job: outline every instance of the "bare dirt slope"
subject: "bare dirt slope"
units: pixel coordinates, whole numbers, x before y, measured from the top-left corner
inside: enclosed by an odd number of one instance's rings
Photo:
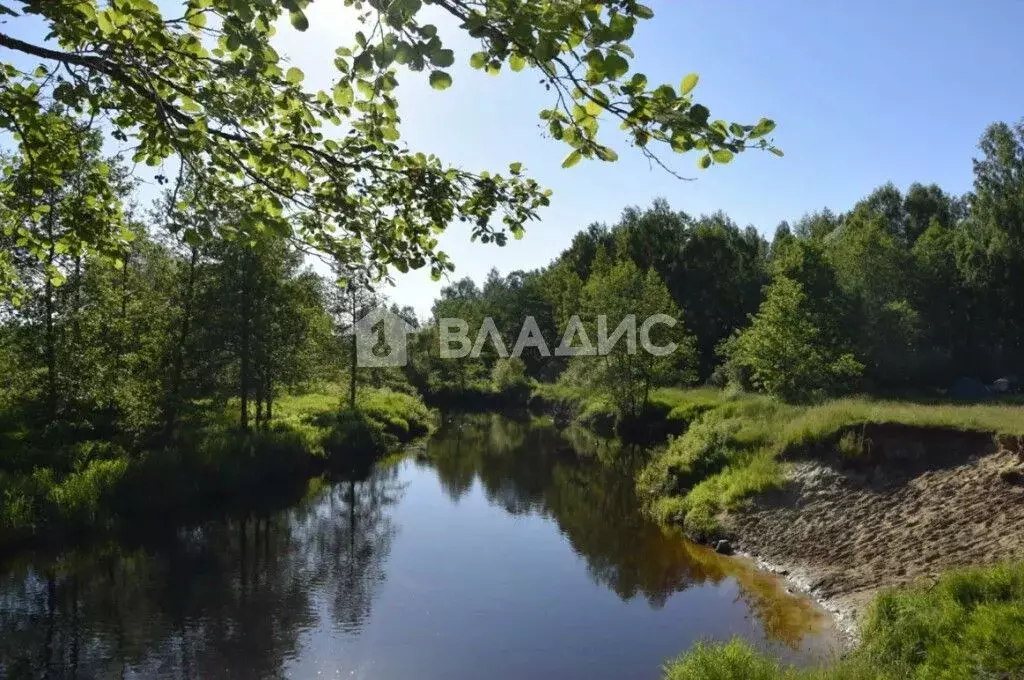
[[[793,460],[787,488],[758,498],[750,508],[727,519],[743,550],[792,571],[815,594],[834,605],[842,614],[855,617],[878,588],[931,577],[950,568],[1024,557],[1024,441],[1006,436],[995,442],[989,435],[884,426],[870,427],[858,435],[865,449],[854,463],[835,454]]]

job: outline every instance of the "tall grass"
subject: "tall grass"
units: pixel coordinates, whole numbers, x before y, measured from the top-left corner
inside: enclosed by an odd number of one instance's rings
[[[863,680],[921,678],[1024,678],[1024,564],[1003,564],[990,567],[955,571],[944,575],[934,584],[886,592],[877,597],[870,610],[862,632],[862,646],[847,657],[827,668],[799,669],[784,666],[738,639],[724,644],[700,644],[665,668],[666,680],[748,679],[765,680],[805,680],[832,678]]]
[[[256,505],[280,494],[287,494],[327,467],[364,466],[391,448],[430,431],[435,417],[417,396],[372,387],[358,391],[356,411],[345,408],[341,386],[325,386],[314,393],[282,396],[276,403],[272,422],[245,433],[236,430],[237,404],[199,404],[177,442],[132,453],[108,442],[84,441],[51,450],[11,452],[0,468],[0,546],[45,532],[63,534],[104,528],[121,519],[156,518],[169,519],[207,507],[223,508]]]
[[[964,405],[879,401],[866,398],[846,398],[811,406],[793,406],[763,396],[747,395],[733,397],[701,391],[678,390],[665,393],[687,408],[704,409],[688,431],[668,443],[639,475],[638,489],[657,519],[682,524],[693,537],[704,540],[720,531],[718,517],[723,510],[734,508],[752,495],[780,486],[784,480],[784,453],[809,450],[822,443],[836,441],[841,455],[855,456],[855,440],[842,437],[852,429],[865,424],[892,424],[993,434],[1024,435],[1024,407],[1017,405]]]

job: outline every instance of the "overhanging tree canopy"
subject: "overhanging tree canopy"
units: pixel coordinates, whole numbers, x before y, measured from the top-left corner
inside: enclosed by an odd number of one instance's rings
[[[425,4],[449,13],[480,47],[468,57],[471,66],[496,74],[503,66],[538,69],[554,102],[540,113],[551,136],[571,147],[563,165],[568,168],[584,157],[612,161],[618,154],[599,137],[599,120],[617,121],[640,151],[660,164],[659,150],[700,151],[699,167],[729,162],[735,154],[753,146],[781,154],[765,137],[775,126],[769,119],[747,126],[710,118],[709,109],[692,99],[698,76],[686,75],[679,85],[650,85],[645,75],[631,71],[631,38],[638,22],[654,17],[651,9],[633,0],[582,2],[562,0],[333,0],[357,11],[362,26],[353,45],[337,48],[337,77],[330,92],[305,90],[301,70],[287,66],[270,42],[279,19],[287,14],[294,30],[306,30],[308,0],[187,0],[174,17],[150,0],[0,0],[0,128],[14,135],[32,183],[54,182],[61,172],[54,109],[91,125],[104,124],[114,138],[131,144],[135,161],[157,166],[172,158],[180,159],[182,171],[202,178],[209,197],[249,190],[251,218],[241,229],[271,229],[334,256],[358,251],[377,274],[392,266],[399,270],[429,266],[435,278],[453,266],[437,247],[436,234],[456,219],[471,224],[473,237],[502,244],[509,233],[518,238],[550,194],[524,175],[518,162],[502,172],[467,171],[406,147],[400,140],[396,68],[425,71],[433,88],[447,89],[456,57],[433,26],[419,20]],[[121,234],[112,224],[104,234],[89,233],[81,247],[116,252]],[[15,238],[25,222],[42,218],[38,201],[3,225]],[[19,28],[42,20],[50,31],[45,41],[29,42]],[[184,234],[190,241],[214,236],[197,230]],[[38,66],[20,68],[27,58]]]

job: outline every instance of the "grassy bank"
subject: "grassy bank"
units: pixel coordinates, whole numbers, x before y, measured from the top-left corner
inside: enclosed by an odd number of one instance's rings
[[[1024,434],[1024,408],[1016,405],[962,405],[877,401],[860,398],[841,399],[812,406],[793,406],[763,396],[743,395],[730,398],[722,397],[718,404],[704,410],[683,435],[671,438],[664,450],[659,452],[639,476],[638,488],[654,515],[663,522],[681,523],[688,533],[698,539],[712,538],[720,531],[719,514],[738,505],[753,495],[781,485],[784,479],[783,460],[795,452],[825,450],[852,457],[859,455],[865,444],[856,432],[867,425],[893,425],[983,433],[990,436]],[[703,399],[707,397],[703,390],[697,393]]]
[[[433,426],[433,415],[419,398],[404,393],[368,388],[359,392],[356,411],[343,408],[343,389],[329,384],[307,394],[284,396],[275,403],[275,417],[267,426],[245,432],[236,430],[237,404],[198,404],[174,443],[134,448],[124,443],[84,440],[56,445],[9,433],[0,467],[0,547],[40,537],[64,537],[146,520],[174,521],[216,510],[258,506],[300,492],[311,475],[365,465],[392,447],[427,433]]]
[[[941,577],[937,583],[882,594],[874,602],[862,629],[862,646],[832,667],[821,669],[797,669],[783,666],[739,640],[720,645],[701,644],[665,668],[666,680],[779,680],[808,680],[820,678],[846,678],[852,680],[894,678],[981,678],[1020,677],[1024,672],[1024,565],[1016,564],[952,572]]]
[[[710,388],[681,389],[673,388],[659,388],[651,391],[646,413],[635,423],[624,421],[617,412],[612,397],[587,388],[554,383],[535,384],[531,394],[530,404],[533,409],[551,413],[563,421],[575,421],[592,429],[609,434],[613,433],[646,428],[648,432],[641,433],[655,436],[683,432],[705,412],[715,409],[728,399],[721,390]]]

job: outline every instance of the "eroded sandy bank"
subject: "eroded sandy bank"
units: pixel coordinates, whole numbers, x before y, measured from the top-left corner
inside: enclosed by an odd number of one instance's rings
[[[821,451],[789,460],[786,488],[756,498],[745,510],[728,515],[725,523],[739,548],[786,577],[834,612],[845,629],[854,631],[859,616],[879,589],[931,578],[951,568],[1024,558],[1024,439],[1017,437],[994,438],[987,434],[892,426],[869,426],[855,435],[863,446],[861,454],[851,458]]]

